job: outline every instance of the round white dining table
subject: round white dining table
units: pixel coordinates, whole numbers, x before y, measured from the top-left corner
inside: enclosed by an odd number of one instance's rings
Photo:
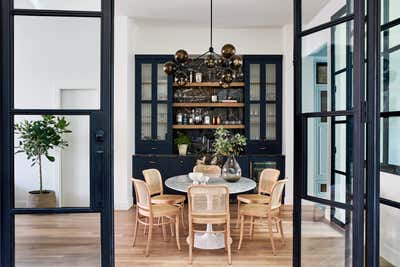
[[[224,240],[224,233],[213,233],[212,224],[207,224],[207,228],[206,233],[195,233],[194,247],[202,249],[220,249],[225,247]],[[239,181],[231,183],[226,181],[222,178],[218,178],[210,178],[207,183],[211,185],[227,185],[229,190],[229,194],[236,194],[246,192],[252,190],[257,186],[254,180],[245,177],[241,177]],[[181,175],[168,178],[165,182],[165,185],[169,188],[179,192],[187,193],[189,186],[193,184],[192,180],[186,175]]]

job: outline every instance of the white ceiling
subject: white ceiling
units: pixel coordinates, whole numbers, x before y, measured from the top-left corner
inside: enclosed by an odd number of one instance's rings
[[[116,0],[116,14],[128,16],[136,19],[139,24],[142,23],[158,25],[171,25],[208,26],[210,13],[210,0]],[[214,0],[214,26],[219,27],[242,28],[255,27],[274,27],[293,23],[293,0]],[[307,22],[330,0],[303,0],[303,22]]]

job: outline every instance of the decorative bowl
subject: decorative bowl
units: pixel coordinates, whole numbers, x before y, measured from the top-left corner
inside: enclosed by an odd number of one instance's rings
[[[207,183],[210,178],[211,177],[207,176],[204,175],[200,178],[199,179],[200,184],[207,184]]]
[[[190,172],[188,175],[188,176],[193,182],[193,184],[197,184],[201,181],[199,180],[202,179],[203,175],[203,173],[199,172]]]

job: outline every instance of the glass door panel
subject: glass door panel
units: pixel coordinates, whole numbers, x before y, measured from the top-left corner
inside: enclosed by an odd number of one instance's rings
[[[90,117],[85,115],[51,116],[25,115],[19,115],[14,117],[14,122],[16,126],[14,133],[14,140],[16,153],[14,159],[14,190],[15,208],[32,208],[38,200],[36,196],[42,191],[54,194],[51,200],[52,205],[47,205],[48,208],[53,206],[58,208],[67,207],[90,207]],[[53,145],[55,149],[50,149],[47,155],[34,156],[35,152],[30,147],[33,140],[26,137],[30,133],[35,133],[30,135],[40,137],[45,131],[41,129],[46,129],[46,141],[54,143],[51,138],[61,138],[59,146]],[[62,133],[53,126],[64,122],[68,125],[65,129],[71,132]],[[55,123],[48,126],[46,128],[46,122]],[[53,129],[57,131],[53,133]]]
[[[80,214],[55,214],[39,215],[35,214],[15,215],[15,267],[28,267],[59,266],[71,267],[78,266],[97,267],[101,266],[101,222],[99,213]]]
[[[152,64],[142,64],[141,68],[141,83],[142,81],[141,88],[141,100],[151,100],[152,98]]]
[[[260,65],[258,64],[250,64],[250,101],[259,101],[260,99]]]
[[[383,63],[381,67],[381,113],[381,132],[381,161],[380,184],[380,225],[379,229],[380,239],[380,267],[389,267],[400,266],[400,235],[398,230],[398,226],[400,222],[400,192],[398,184],[400,176],[400,144],[400,118],[399,114],[400,110],[400,79],[399,75],[400,63],[400,20],[399,1],[387,0],[381,0],[382,6],[382,19],[383,23],[381,37],[382,59]]]
[[[62,17],[40,16],[14,16],[14,105],[16,109],[100,109],[100,55],[101,18]],[[79,107],[72,100],[69,105],[61,104],[62,93],[67,90],[74,91],[80,95],[86,94],[91,96],[90,101],[83,102],[76,98],[76,102],[82,102]]]
[[[259,140],[260,138],[261,125],[260,114],[260,105],[258,104],[251,104],[250,107],[250,140]]]
[[[162,141],[166,140],[167,139],[168,129],[168,108],[167,104],[157,104],[157,140]]]
[[[267,104],[266,107],[266,130],[265,128],[266,136],[266,140],[267,140],[271,141],[276,140],[276,104]]]
[[[166,101],[168,100],[168,77],[163,70],[163,64],[157,64],[157,100]]]
[[[151,140],[152,138],[152,105],[150,104],[141,104],[142,108],[141,109],[141,139],[145,141]]]
[[[351,243],[352,233],[351,212],[343,210],[339,212],[347,214],[347,223],[344,225],[343,230],[339,230],[331,225],[330,207],[324,204],[302,200],[301,227],[301,242],[302,246],[301,253],[301,266],[308,267],[331,266],[352,266],[352,241]]]
[[[14,0],[14,9],[30,9],[53,10],[59,10],[82,11],[101,11],[101,0],[63,0],[65,1],[57,0],[58,1],[52,0],[31,1],[23,0]]]

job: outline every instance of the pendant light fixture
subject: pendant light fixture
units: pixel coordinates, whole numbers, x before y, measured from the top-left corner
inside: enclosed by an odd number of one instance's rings
[[[243,61],[241,56],[237,55],[235,47],[231,44],[226,44],[221,48],[221,56],[215,52],[213,46],[213,0],[210,0],[210,47],[206,52],[192,59],[184,49],[179,49],[175,54],[174,61],[169,61],[164,64],[164,72],[168,75],[175,75],[175,82],[180,86],[184,86],[189,80],[190,72],[194,70],[198,71],[205,66],[211,71],[215,72],[220,85],[225,88],[229,87],[230,83],[234,81],[235,78],[243,77],[242,66]]]

